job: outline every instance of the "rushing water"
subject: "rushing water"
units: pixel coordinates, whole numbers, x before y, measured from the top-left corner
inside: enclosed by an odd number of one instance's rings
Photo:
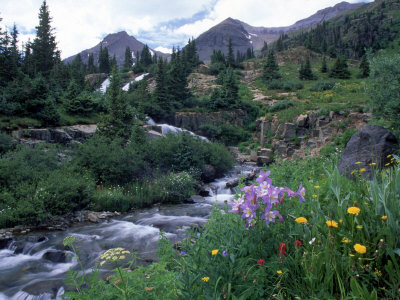
[[[7,299],[60,299],[64,291],[64,280],[69,269],[80,270],[73,254],[64,247],[62,243],[66,236],[76,236],[76,244],[79,248],[79,256],[87,272],[90,272],[99,260],[99,256],[107,249],[121,247],[137,253],[139,258],[139,262],[144,264],[154,262],[160,231],[164,232],[167,238],[173,243],[185,238],[185,230],[193,226],[205,224],[215,203],[222,205],[226,201],[233,198],[233,192],[225,187],[226,182],[238,176],[242,172],[250,172],[250,166],[237,166],[226,176],[206,186],[210,193],[210,197],[195,197],[195,203],[171,205],[163,205],[141,210],[97,224],[78,224],[65,231],[51,232],[36,232],[16,238],[7,249],[0,250],[0,300]]]

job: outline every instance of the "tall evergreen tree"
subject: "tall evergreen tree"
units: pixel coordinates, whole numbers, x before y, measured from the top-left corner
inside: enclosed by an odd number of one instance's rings
[[[110,61],[108,52],[108,48],[106,47],[103,48],[101,43],[100,47],[99,60],[99,71],[102,73],[110,74]]]
[[[96,66],[94,64],[94,58],[93,53],[90,53],[88,59],[88,63],[87,70],[88,74],[91,74],[96,73]]]
[[[163,111],[163,116],[159,116],[161,119],[167,117],[169,117],[172,112],[172,106],[170,102],[169,92],[168,89],[168,82],[166,68],[165,63],[162,58],[159,58],[158,67],[158,69],[155,80],[156,82],[156,87],[153,94],[154,98],[155,101],[158,105]]]
[[[265,40],[262,48],[261,51],[261,57],[266,57],[268,54],[268,45],[266,41]]]
[[[117,65],[116,55],[114,54],[112,59],[111,62],[111,68],[112,70],[115,66],[116,69],[118,69],[118,63]]]
[[[168,88],[170,96],[173,100],[179,107],[183,107],[190,96],[190,92],[188,88],[187,75],[186,70],[185,63],[180,50],[179,49],[175,52],[174,48],[172,53],[171,58],[168,74]]]
[[[18,67],[20,66],[20,58],[21,60],[20,54],[18,48],[18,36],[19,32],[18,31],[15,23],[14,23],[12,32],[11,33],[11,51],[12,61],[15,66]]]
[[[104,135],[112,139],[117,137],[122,139],[123,142],[126,142],[131,137],[132,127],[135,121],[133,108],[129,104],[126,97],[121,88],[121,81],[120,76],[116,67],[113,67],[112,73],[110,81],[110,85],[107,90],[106,95],[108,102],[108,112],[99,126],[99,132]]]
[[[126,70],[130,70],[128,69],[132,68],[133,63],[132,52],[129,46],[127,46],[125,52],[125,56],[123,68]]]
[[[301,64],[301,67],[299,71],[299,79],[304,80],[315,80],[316,78],[316,76],[312,73],[311,64],[309,57],[307,57],[306,62],[305,64]]]
[[[140,64],[145,68],[152,64],[152,58],[149,47],[146,45],[145,45],[142,50],[141,54],[140,55]]]
[[[50,16],[48,7],[46,1],[44,0],[40,8],[39,15],[39,24],[36,28],[37,32],[36,37],[33,42],[31,47],[32,49],[32,61],[34,65],[35,72],[41,72],[45,77],[49,76],[51,70],[55,64],[59,62],[60,55],[57,49],[57,44],[53,33],[53,29],[50,24],[52,19]]]
[[[263,76],[262,74],[263,79],[267,82],[269,82],[274,79],[278,79],[282,77],[280,75],[279,72],[279,67],[276,61],[276,59],[273,51],[270,51],[268,55],[266,63],[264,64],[263,71]]]
[[[361,78],[365,78],[369,77],[370,72],[370,68],[369,63],[367,57],[367,55],[364,55],[362,58],[359,68],[361,73],[360,72],[360,76]]]
[[[351,76],[349,69],[348,71],[348,66],[345,58],[338,57],[335,62],[333,67],[332,68],[330,73],[329,76],[333,78],[344,79],[349,79]]]
[[[326,73],[328,72],[327,61],[326,63],[326,58],[324,55],[323,58],[320,71],[322,72],[320,73]]]
[[[230,36],[228,43],[228,52],[226,60],[227,67],[235,67],[235,60],[233,47],[232,42],[232,40]]]

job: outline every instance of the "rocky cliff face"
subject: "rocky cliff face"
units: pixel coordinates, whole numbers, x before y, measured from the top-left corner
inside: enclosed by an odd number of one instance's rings
[[[182,127],[197,133],[201,134],[200,130],[200,126],[204,124],[209,124],[216,125],[227,122],[231,124],[239,127],[243,126],[244,119],[247,115],[245,111],[239,109],[232,111],[222,111],[206,113],[190,112],[179,112],[175,114],[174,121],[174,125],[178,127]]]

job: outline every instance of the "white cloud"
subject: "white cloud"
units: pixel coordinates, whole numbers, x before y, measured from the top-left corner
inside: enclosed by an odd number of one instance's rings
[[[165,53],[172,53],[172,49],[160,46],[158,47],[156,47],[155,50],[158,51]]]
[[[199,0],[195,1],[181,0],[151,0],[141,1],[121,0],[117,1],[109,0],[61,0],[48,0],[47,3],[53,20],[52,25],[55,29],[55,33],[59,48],[62,52],[62,57],[65,58],[87,48],[94,46],[107,34],[123,30],[154,47],[158,46],[169,50],[173,45],[182,46],[187,42],[189,37],[195,37],[228,17],[239,19],[254,26],[284,26],[293,24],[298,20],[309,16],[318,10],[337,3],[341,0],[263,0]],[[38,15],[42,0],[1,0],[2,4],[0,12],[4,22],[10,29],[15,21],[21,34],[20,41],[26,41],[28,36],[32,37],[35,28],[38,24]],[[189,21],[191,17],[201,11],[208,11],[202,20]],[[169,22],[176,21],[180,19],[187,19],[186,24],[168,26]],[[348,2],[360,2],[354,0]]]

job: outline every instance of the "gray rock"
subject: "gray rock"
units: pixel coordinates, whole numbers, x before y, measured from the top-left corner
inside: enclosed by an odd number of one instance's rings
[[[286,123],[284,124],[283,137],[285,141],[289,141],[290,140],[296,136],[296,128],[294,124],[290,123]]]
[[[271,149],[266,148],[262,148],[261,150],[257,152],[257,155],[260,156],[273,157],[273,150]]]
[[[267,165],[273,162],[273,158],[272,158],[268,156],[258,156],[257,159],[257,165],[260,166]]]
[[[332,121],[334,119],[334,115],[335,115],[334,111],[330,111],[329,115],[329,119]]]
[[[66,261],[66,256],[65,252],[56,250],[57,251],[52,250],[54,251],[49,251],[44,254],[43,257],[45,259],[55,263],[65,263]]]
[[[395,152],[399,147],[398,142],[395,136],[383,127],[372,125],[367,125],[362,128],[352,136],[347,145],[338,164],[338,168],[340,173],[345,175],[350,178],[352,177],[351,172],[363,168],[367,169],[362,175],[367,178],[372,178],[373,174],[373,168],[369,165],[372,163],[376,163],[375,169],[377,168],[381,168],[391,160],[387,156]],[[361,162],[357,166],[355,162]]]
[[[206,164],[203,168],[202,170],[201,179],[205,182],[207,183],[213,181],[216,177],[216,170],[212,165]]]
[[[88,220],[93,223],[95,223],[99,222],[99,219],[96,214],[92,213],[89,213],[88,216]]]
[[[304,115],[302,114],[297,117],[296,124],[299,127],[306,127],[307,125],[308,120],[308,116],[304,114]]]
[[[318,119],[318,114],[315,112],[311,112],[309,115],[309,127],[314,128],[316,127],[316,123]]]
[[[12,241],[12,238],[10,237],[0,237],[0,249],[4,249],[7,248]]]
[[[251,150],[250,155],[250,161],[255,162],[257,162],[257,153],[253,150]]]

